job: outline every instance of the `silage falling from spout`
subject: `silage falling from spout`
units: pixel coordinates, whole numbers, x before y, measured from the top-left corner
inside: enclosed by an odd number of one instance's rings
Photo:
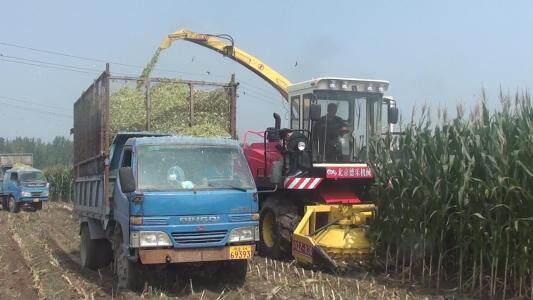
[[[163,49],[159,47],[158,48],[152,56],[149,62],[143,70],[138,81],[137,82],[137,89],[138,89],[142,88],[145,83],[146,80],[150,75],[159,59],[161,53]]]

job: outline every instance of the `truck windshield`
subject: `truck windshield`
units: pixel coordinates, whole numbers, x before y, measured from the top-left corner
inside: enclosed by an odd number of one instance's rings
[[[46,180],[42,172],[34,171],[30,171],[32,172],[21,172],[20,175],[20,181],[23,182],[45,182]]]
[[[163,191],[201,189],[233,189],[242,190],[253,189],[254,185],[249,168],[240,149],[232,147],[222,146],[187,145],[146,145],[137,147],[137,161],[138,189],[143,190]]]

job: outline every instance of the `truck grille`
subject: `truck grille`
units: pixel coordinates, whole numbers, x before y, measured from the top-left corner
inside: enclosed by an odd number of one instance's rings
[[[175,242],[179,244],[191,244],[210,243],[214,243],[222,241],[226,235],[227,230],[216,230],[212,231],[187,232],[175,232],[171,234]]]
[[[31,195],[33,197],[40,197],[41,196],[41,192],[32,192]]]

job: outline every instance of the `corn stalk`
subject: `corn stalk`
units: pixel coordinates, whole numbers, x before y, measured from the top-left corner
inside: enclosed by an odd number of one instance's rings
[[[533,148],[533,110],[531,100],[527,93],[513,97],[499,95],[503,106],[499,111],[489,112],[484,100],[480,103],[478,111],[469,118],[464,118],[462,108],[458,106],[458,118],[449,121],[443,113],[435,123],[429,119],[430,112],[424,109],[416,122],[412,121],[400,137],[384,136],[373,140],[370,144],[370,159],[379,183],[392,182],[392,188],[381,188],[376,193],[376,200],[379,211],[372,227],[379,253],[386,256],[385,262],[397,261],[400,269],[407,266],[429,286],[440,288],[442,283],[453,284],[461,291],[492,297],[527,296],[532,295],[531,286],[533,267]],[[397,145],[397,151],[390,151],[392,144]]]

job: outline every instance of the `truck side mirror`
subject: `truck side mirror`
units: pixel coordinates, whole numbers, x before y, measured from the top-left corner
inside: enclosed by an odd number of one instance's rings
[[[135,191],[136,187],[135,180],[133,174],[132,168],[130,167],[123,167],[119,169],[119,178],[122,192],[128,194],[126,193],[131,193]]]
[[[398,122],[398,118],[399,112],[397,107],[389,107],[388,110],[388,123],[391,124],[395,124]]]
[[[318,121],[321,117],[321,106],[318,104],[311,104],[309,110],[309,118],[313,121]]]

